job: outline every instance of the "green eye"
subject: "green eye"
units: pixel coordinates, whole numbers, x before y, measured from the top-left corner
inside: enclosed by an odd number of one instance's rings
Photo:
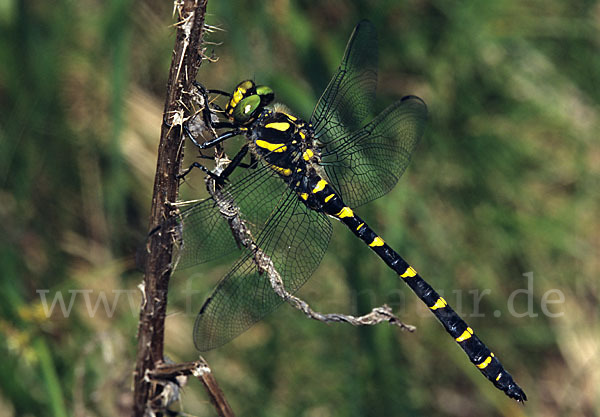
[[[261,86],[256,86],[256,94],[260,96],[261,100],[261,106],[265,106],[272,102],[274,98],[274,94],[273,90],[269,87],[268,86],[260,85]]]
[[[261,102],[261,97],[257,95],[253,95],[243,99],[237,104],[233,110],[233,117],[234,121],[238,123],[243,124],[247,122],[256,116],[256,113],[262,109]]]
[[[240,124],[245,124],[256,118],[263,108],[273,101],[274,97],[274,92],[269,86],[256,86],[254,82],[250,80],[246,80],[239,83],[234,90],[225,111],[229,118]]]

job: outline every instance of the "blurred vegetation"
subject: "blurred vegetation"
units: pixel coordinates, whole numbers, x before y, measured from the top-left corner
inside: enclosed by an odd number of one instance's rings
[[[229,90],[241,79],[251,78],[274,87],[278,99],[306,119],[337,66],[355,22],[368,17],[380,31],[380,109],[405,94],[417,94],[428,103],[431,117],[426,132],[403,179],[392,193],[358,210],[465,317],[527,392],[530,400],[523,408],[487,383],[415,297],[380,261],[343,229],[337,226],[329,254],[301,295],[322,311],[365,312],[375,304],[392,303],[404,320],[419,327],[412,335],[385,326],[363,329],[314,323],[285,306],[230,344],[205,355],[233,407],[240,416],[591,416],[600,414],[600,326],[598,305],[600,149],[596,135],[600,127],[600,1],[516,0],[458,2],[431,0],[348,2],[340,0],[209,2],[209,23],[223,29],[208,36],[219,62],[202,66],[198,80],[210,87]],[[169,1],[0,1],[0,334],[0,416],[123,415],[129,407],[141,278],[132,255],[145,239],[166,80],[174,38]],[[173,277],[166,333],[166,353],[176,361],[195,359],[190,327],[206,293],[228,269],[223,263]],[[182,409],[192,415],[215,415],[198,381],[190,381],[183,394]],[[43,296],[49,304],[61,293],[69,316],[65,318],[58,303],[50,317],[44,312]],[[203,186],[183,185],[184,195],[195,196]],[[514,292],[528,287],[532,275],[530,294]],[[107,304],[95,304],[105,294]]]

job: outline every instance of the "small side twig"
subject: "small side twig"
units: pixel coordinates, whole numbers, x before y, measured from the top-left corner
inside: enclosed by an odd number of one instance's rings
[[[392,309],[385,304],[379,307],[373,308],[370,313],[357,317],[352,315],[348,315],[337,313],[330,313],[326,314],[315,311],[310,307],[308,303],[288,292],[285,288],[281,277],[274,267],[271,260],[266,258],[262,260],[267,266],[267,272],[271,286],[276,293],[289,304],[295,308],[303,312],[308,317],[315,320],[327,323],[338,322],[345,322],[354,326],[375,325],[384,322],[397,326],[403,330],[412,332],[416,329],[414,326],[403,323],[399,318],[392,313]]]
[[[154,380],[160,380],[169,381],[176,380],[183,377],[194,376],[200,380],[209,394],[209,397],[219,416],[224,417],[233,417],[234,415],[207,362],[201,357],[197,361],[174,364],[161,363],[148,375]]]

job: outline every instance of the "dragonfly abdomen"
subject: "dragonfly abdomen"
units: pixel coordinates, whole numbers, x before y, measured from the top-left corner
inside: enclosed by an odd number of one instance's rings
[[[322,177],[314,176],[310,183],[310,200],[319,200],[322,211],[344,223],[352,232],[369,246],[413,291],[430,310],[467,355],[471,361],[479,370],[485,376],[498,388],[504,392],[510,397],[522,402],[527,399],[525,394],[486,345],[475,335],[473,330],[425,280],[395,251],[349,207],[345,205],[341,197],[336,194],[331,186]]]

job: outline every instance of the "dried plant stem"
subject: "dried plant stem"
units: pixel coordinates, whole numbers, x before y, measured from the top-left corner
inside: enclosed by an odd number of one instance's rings
[[[168,81],[166,98],[159,146],[150,220],[150,229],[152,230],[171,215],[172,205],[178,198],[178,177],[183,156],[183,138],[180,128],[192,97],[187,92],[192,89],[192,82],[203,59],[202,38],[207,0],[175,0],[175,10],[177,17],[177,34]],[[139,417],[156,414],[169,400],[158,401],[168,396],[168,386],[177,393],[177,384],[170,380],[168,385],[165,379],[153,378],[155,371],[164,365],[164,326],[169,279],[172,271],[173,237],[168,233],[152,233],[148,241],[144,281],[141,287],[143,295],[138,331],[138,349],[134,381],[133,416]],[[223,416],[233,416],[222,395],[214,397],[214,393],[221,392],[212,386],[208,391],[214,404],[218,404],[217,411]]]

